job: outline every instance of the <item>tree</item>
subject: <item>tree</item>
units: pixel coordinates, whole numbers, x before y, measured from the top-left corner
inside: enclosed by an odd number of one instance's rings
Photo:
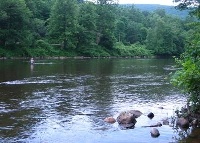
[[[94,3],[88,2],[80,5],[80,11],[78,20],[79,24],[78,31],[78,43],[77,48],[78,52],[86,54],[86,53],[90,52],[97,46],[96,41],[96,20],[98,15],[97,15],[96,11],[96,7]],[[87,56],[89,56],[88,54]]]
[[[38,40],[45,39],[47,34],[47,30],[46,25],[48,19],[50,15],[50,11],[53,3],[52,1],[54,0],[25,0],[27,6],[31,12],[32,13],[30,27],[31,32],[33,36],[32,35],[32,39],[30,43],[31,47],[35,47],[36,41]]]
[[[48,29],[51,42],[55,43],[59,42],[57,43],[63,44],[63,47],[64,49],[69,48],[75,48],[77,43],[76,36],[77,19],[78,9],[77,4],[77,0],[56,0],[53,7],[50,15]]]
[[[172,55],[177,55],[183,52],[184,50],[184,35],[186,38],[186,35],[181,34],[184,33],[184,27],[182,24],[180,19],[172,17],[170,17],[166,15],[161,11],[159,9],[159,15],[157,10],[155,14],[154,12],[151,17],[149,19],[150,22],[149,23],[150,27],[148,31],[146,43],[147,44],[147,48],[151,50],[157,55],[167,55],[165,56]]]
[[[118,2],[118,0],[96,0],[96,3],[102,5],[113,4],[117,4]]]
[[[163,46],[162,48],[162,44],[163,44],[165,39],[164,38],[163,36],[165,31],[166,25],[163,18],[161,18],[158,14],[154,13],[150,19],[150,20],[152,24],[151,28],[149,28],[147,36],[147,47],[148,49],[153,51],[155,53],[153,54],[160,55],[164,55],[166,51],[165,51]]]
[[[149,49],[158,55],[163,55],[167,54],[170,55],[180,53],[183,51],[184,41],[188,35],[192,30],[185,26],[178,20],[167,15],[164,10],[160,9],[153,12],[141,12],[133,6],[125,6],[117,5],[117,0],[39,0],[0,0],[0,47],[11,47],[15,50],[18,47],[28,47],[31,49],[25,49],[29,54],[38,49],[31,47],[40,47],[39,50],[44,51],[46,50],[39,44],[44,43],[53,50],[59,51],[61,49],[54,49],[50,44],[55,44],[67,50],[66,52],[82,55],[92,56],[109,55],[119,55],[115,48],[118,44],[117,41],[125,45],[122,49],[125,49],[132,44],[141,44]]]
[[[115,5],[109,4],[113,1],[111,0],[99,0],[98,3],[101,3],[97,5],[97,15],[98,15],[96,24],[97,26],[96,40],[98,45],[100,45],[102,47],[106,48],[110,50],[112,49],[115,41],[114,35],[115,25],[116,18],[115,11],[116,9]]]
[[[78,3],[83,3],[85,1],[83,0],[77,0]]]
[[[118,42],[122,42],[120,41],[124,42],[125,36],[125,31],[126,23],[125,19],[127,18],[124,18],[117,20],[116,25],[115,33],[116,31],[115,36],[116,38],[117,36]]]
[[[30,18],[31,14],[28,8],[27,8],[24,0],[2,0],[0,3],[0,28],[1,26],[0,33],[0,45],[4,47],[14,47],[18,45],[24,45],[28,44],[29,41],[27,41],[30,34],[29,29]]]
[[[186,51],[182,54],[180,59],[177,59],[177,63],[183,68],[181,70],[177,70],[175,74],[173,76],[172,83],[177,86],[183,89],[185,93],[189,95],[189,100],[194,108],[194,110],[199,110],[200,108],[200,65],[200,31],[199,27],[200,25],[198,24],[196,31],[193,38],[187,46]]]
[[[199,111],[200,109],[200,63],[200,24],[197,20],[197,22],[191,24],[192,27],[195,28],[195,33],[194,31],[193,35],[187,45],[186,50],[177,61],[177,62],[181,67],[181,69],[176,71],[174,75],[173,74],[172,83],[175,85],[183,89],[184,92],[189,95],[189,101],[187,102],[190,102],[194,111]],[[182,3],[178,5],[180,6],[184,6],[186,7],[192,4],[194,3],[192,2],[199,3],[199,0],[198,1],[184,0],[186,1],[182,1]],[[195,10],[195,11],[199,12],[199,5],[198,5]],[[199,17],[200,19],[200,15],[196,14],[195,15]]]
[[[197,17],[198,18],[200,18],[200,0],[174,0],[174,2],[179,2],[178,6],[176,6],[176,8],[182,10],[189,9],[191,14]]]
[[[32,13],[34,18],[37,18],[43,20],[47,20],[49,18],[50,12],[52,6],[51,5],[53,4],[52,0],[25,0],[27,6]]]

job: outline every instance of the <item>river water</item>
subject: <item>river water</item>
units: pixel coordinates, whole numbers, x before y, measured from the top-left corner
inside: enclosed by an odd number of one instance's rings
[[[186,99],[182,94],[169,83],[169,73],[176,71],[174,61],[170,59],[68,59],[64,60],[36,60],[32,66],[27,60],[0,60],[0,141],[5,142],[20,142],[49,143],[143,143],[162,143],[177,142],[185,137],[184,132],[174,126],[174,119],[175,111],[185,105]],[[132,109],[139,110],[144,114],[138,118],[134,129],[121,129],[117,122],[113,124],[108,124],[103,121],[105,117],[112,116],[116,118],[121,111],[131,110]],[[150,136],[150,127],[146,128],[142,127],[160,122],[167,117],[171,125],[164,125],[158,128],[160,135],[157,139]],[[148,119],[147,114],[152,111],[155,116],[153,119]],[[163,109],[158,108],[163,106]]]

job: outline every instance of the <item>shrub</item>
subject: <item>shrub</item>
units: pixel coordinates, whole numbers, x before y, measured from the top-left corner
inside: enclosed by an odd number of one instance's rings
[[[139,44],[138,43],[127,46],[126,46],[122,43],[116,43],[115,48],[115,49],[117,52],[119,56],[127,56],[136,57],[134,56],[143,57],[147,57],[152,55],[152,52],[150,50],[146,49],[147,48],[143,45]]]
[[[90,47],[84,48],[84,50],[80,53],[84,55],[82,56],[95,57],[108,57],[111,55],[105,50],[106,49],[100,46],[92,46],[94,47]]]
[[[196,109],[200,109],[200,68],[200,34],[198,33],[194,35],[195,37],[187,47],[185,52],[183,53],[179,59],[176,59],[177,64],[181,67],[181,69],[177,71],[176,71],[171,80],[171,81],[174,85],[183,89],[184,93],[187,93],[189,96],[189,101],[192,105],[192,106],[196,111]]]

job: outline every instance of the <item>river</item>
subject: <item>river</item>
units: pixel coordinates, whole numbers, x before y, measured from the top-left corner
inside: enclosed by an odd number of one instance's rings
[[[26,60],[0,60],[0,141],[5,142],[13,142],[60,143],[154,143],[160,143],[177,142],[185,137],[184,132],[174,126],[175,111],[185,105],[186,101],[186,97],[180,93],[178,89],[174,88],[169,82],[169,73],[176,71],[174,60],[170,59],[118,59],[77,59],[55,60],[35,60],[35,64],[31,64]],[[108,124],[103,121],[105,117],[112,116],[116,118],[120,112],[132,109],[139,110],[144,114],[137,119],[134,129],[121,129],[117,122],[113,124]],[[145,128],[141,126],[150,125],[161,121],[166,118],[170,121],[170,125],[164,125],[158,128],[160,135],[157,139],[150,136],[150,127]],[[148,112],[153,112],[155,116],[152,120],[147,117]]]

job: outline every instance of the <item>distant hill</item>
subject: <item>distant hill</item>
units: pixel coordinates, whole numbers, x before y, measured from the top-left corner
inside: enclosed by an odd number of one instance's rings
[[[135,8],[140,9],[138,10],[152,12],[156,10],[157,9],[164,9],[166,13],[166,14],[178,17],[182,19],[186,18],[188,16],[189,12],[189,11],[184,10],[182,11],[175,9],[175,7],[174,6],[170,6],[155,4],[134,4]],[[128,6],[132,6],[129,4],[125,5]]]

